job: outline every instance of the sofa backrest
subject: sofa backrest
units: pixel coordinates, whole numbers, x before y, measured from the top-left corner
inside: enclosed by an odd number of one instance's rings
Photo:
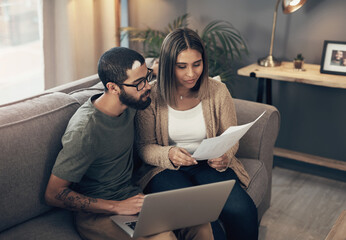
[[[5,229],[39,215],[51,209],[44,201],[44,193],[51,171],[52,167],[61,148],[61,139],[69,120],[80,105],[78,101],[70,95],[58,92],[52,93],[46,92],[44,94],[20,101],[0,106],[0,204],[0,232]]]
[[[81,105],[85,102],[92,96],[96,94],[102,93],[104,90],[102,83],[100,83],[88,88],[81,88],[73,91],[69,93],[69,95],[74,97]]]

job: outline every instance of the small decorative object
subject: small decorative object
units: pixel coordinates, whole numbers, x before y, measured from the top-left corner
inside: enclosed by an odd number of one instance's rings
[[[293,62],[295,70],[296,69],[297,69],[301,70],[303,67],[304,62],[304,58],[300,52],[294,59]]]
[[[322,73],[324,73],[342,75],[346,75],[346,42],[338,41],[324,41],[324,45],[322,55],[320,71]]]

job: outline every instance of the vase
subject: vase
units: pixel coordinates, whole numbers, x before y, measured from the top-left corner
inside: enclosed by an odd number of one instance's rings
[[[293,60],[293,64],[295,69],[302,69],[303,67],[304,61],[302,60]]]

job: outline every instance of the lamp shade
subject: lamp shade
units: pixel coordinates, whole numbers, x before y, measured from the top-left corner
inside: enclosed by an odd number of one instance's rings
[[[299,9],[300,8],[305,4],[306,0],[283,0],[282,3],[282,7],[283,13],[288,14],[292,13]]]

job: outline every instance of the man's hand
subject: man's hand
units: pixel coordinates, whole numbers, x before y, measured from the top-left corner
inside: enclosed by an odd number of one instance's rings
[[[208,165],[213,168],[217,170],[223,170],[227,168],[229,163],[229,160],[226,154],[222,155],[221,157],[213,159],[209,159],[208,161]]]
[[[143,194],[139,194],[130,198],[120,201],[111,201],[114,203],[113,206],[112,212],[115,214],[126,215],[132,215],[136,214],[140,212],[144,201],[144,196]]]
[[[185,166],[196,165],[197,163],[197,162],[193,157],[192,159],[191,155],[186,149],[177,147],[172,147],[169,151],[169,153],[168,153],[170,161],[177,167],[181,166]]]
[[[55,176],[52,174],[48,183],[45,195],[46,202],[50,205],[67,209],[73,211],[80,211],[98,213],[116,214],[131,215],[139,213],[143,204],[144,198],[144,194],[139,194],[130,198],[121,201],[117,201],[93,198],[83,195],[72,190],[69,187],[72,183]]]

